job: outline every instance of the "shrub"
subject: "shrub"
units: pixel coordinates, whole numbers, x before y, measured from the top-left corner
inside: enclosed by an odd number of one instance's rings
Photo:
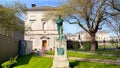
[[[67,42],[67,47],[68,51],[69,49],[73,49],[72,42],[73,41],[69,40]]]
[[[112,45],[116,42],[113,40],[114,39],[110,40],[111,45]]]
[[[78,48],[79,50],[79,45],[78,41],[73,41],[72,43],[73,49],[77,50]]]
[[[75,50],[79,49],[79,42],[77,41],[67,41],[67,49],[71,49]]]
[[[16,60],[18,56],[16,56],[13,58],[11,57],[10,59],[2,64],[2,68],[10,68],[18,62]]]
[[[86,51],[90,50],[91,46],[91,42],[89,41],[85,41],[84,43],[83,41],[83,46],[85,50],[88,50]],[[96,47],[97,50],[98,48],[98,43],[99,42],[95,41]]]
[[[88,51],[88,49],[89,51],[91,47],[91,43],[88,41],[84,42],[83,41],[83,45],[84,49]]]
[[[117,49],[120,49],[120,47],[117,47]]]

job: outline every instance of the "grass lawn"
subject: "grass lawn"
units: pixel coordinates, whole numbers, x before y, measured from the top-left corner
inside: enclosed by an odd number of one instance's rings
[[[24,56],[22,57],[18,57],[17,62],[18,62],[16,66],[13,68],[51,68],[53,59],[51,58],[36,56],[35,56],[31,54],[31,55]],[[71,68],[120,68],[120,65],[118,65],[106,64],[100,63],[88,62],[74,61],[70,61],[70,64]]]
[[[94,53],[103,54],[109,54],[120,55],[119,51],[120,53],[120,50],[99,50]]]
[[[113,60],[120,60],[120,57],[112,56],[103,56],[100,54],[101,55],[97,54],[99,55],[95,54],[91,54],[85,53],[74,52],[70,51],[72,52],[68,51],[67,54],[69,57],[74,57],[83,58],[87,58],[100,59]],[[52,51],[48,52],[47,53],[47,54],[52,55],[54,55],[54,52]]]
[[[31,54],[31,55],[20,57],[17,59],[17,63],[18,62],[16,66],[13,68],[50,68],[52,65],[52,60],[54,59],[45,57],[35,56]]]
[[[116,54],[120,55],[120,52],[119,54],[120,50],[119,48],[119,50],[115,49],[117,50],[109,50],[109,47],[108,49],[100,48],[98,50],[93,53],[104,54],[111,54],[118,55]],[[80,50],[75,50],[73,51],[85,52],[89,52],[91,51],[87,51],[83,49],[78,49]],[[72,51],[74,50],[69,50]]]
[[[87,62],[75,61],[70,61],[70,64],[71,68],[120,68],[120,65],[107,64],[99,63],[91,62]]]
[[[105,45],[105,48],[117,48],[117,46],[120,47],[120,45],[119,45],[116,43],[112,44],[106,45],[102,44],[104,45],[98,45],[98,48],[104,48]]]

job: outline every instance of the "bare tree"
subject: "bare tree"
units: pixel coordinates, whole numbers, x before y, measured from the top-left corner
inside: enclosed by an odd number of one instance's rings
[[[113,8],[118,11],[120,12],[120,0],[111,0],[111,4],[112,8]]]
[[[66,21],[71,24],[77,24],[85,31],[90,35],[91,47],[91,49],[89,50],[94,51],[96,50],[96,44],[95,40],[96,42],[95,36],[97,32],[97,31],[102,29],[102,25],[107,24],[108,24],[108,21],[109,23],[111,19],[110,18],[114,17],[120,13],[114,9],[113,4],[113,0],[67,0],[63,2],[60,2],[61,6],[56,9],[56,11],[54,11],[49,14],[47,14],[48,17],[52,15],[56,17],[55,18],[57,17],[55,16],[59,14],[63,16],[64,21]],[[110,22],[113,23],[115,22]],[[116,8],[118,8],[117,6]]]
[[[111,10],[114,12],[110,13],[111,17],[112,18],[108,20],[107,23],[107,24],[110,28],[116,35],[118,39],[117,42],[119,42],[120,40],[120,0],[111,0],[110,3]],[[115,23],[112,23],[113,22]],[[117,47],[118,47],[118,46],[117,45]]]
[[[96,49],[96,47],[95,40],[96,42],[95,37],[96,33],[100,28],[101,30],[101,26],[105,23],[106,19],[110,17],[110,14],[108,14],[109,11],[108,10],[109,8],[107,4],[110,3],[109,1],[105,0],[67,0],[64,4],[63,2],[61,6],[63,7],[60,7],[58,13],[62,15],[65,20],[71,24],[77,24],[90,35],[91,45],[91,51],[95,51]]]

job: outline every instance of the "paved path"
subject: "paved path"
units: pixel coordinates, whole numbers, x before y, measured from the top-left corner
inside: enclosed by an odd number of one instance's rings
[[[120,66],[120,60],[109,60],[97,59],[84,58],[71,57],[67,57],[70,59],[68,60],[74,60],[83,61],[96,62],[104,63],[109,64],[119,64]],[[44,55],[47,57],[54,58],[54,56],[52,55]]]

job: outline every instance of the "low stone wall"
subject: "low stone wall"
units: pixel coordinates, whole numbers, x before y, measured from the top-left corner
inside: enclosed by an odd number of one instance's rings
[[[1,64],[2,63],[8,60],[10,57],[18,55],[19,48],[18,41],[18,40],[12,38],[7,36],[1,35],[0,36],[0,66]]]

